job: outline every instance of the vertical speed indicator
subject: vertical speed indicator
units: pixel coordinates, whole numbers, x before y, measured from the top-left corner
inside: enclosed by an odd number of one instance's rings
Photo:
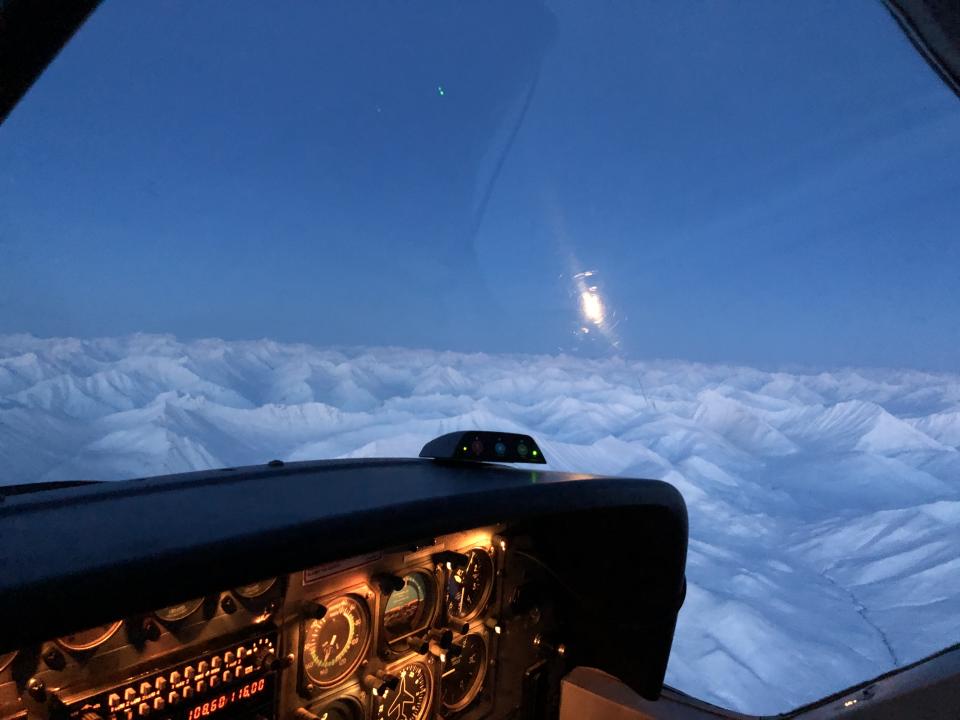
[[[304,629],[303,668],[306,676],[320,688],[333,687],[354,672],[364,657],[369,646],[371,635],[368,609],[364,601],[354,595],[345,595],[328,603],[325,615],[320,619],[307,622]]]
[[[470,633],[462,638],[457,644],[461,650],[459,655],[450,655],[441,675],[441,696],[444,707],[451,712],[456,712],[468,706],[480,691],[486,674],[488,655],[486,643],[483,637],[477,633]]]

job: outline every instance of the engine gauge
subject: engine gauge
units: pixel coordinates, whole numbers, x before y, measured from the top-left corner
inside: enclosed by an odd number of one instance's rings
[[[327,610],[322,619],[307,621],[304,630],[303,668],[307,677],[319,687],[324,688],[336,685],[352,673],[363,659],[369,645],[371,636],[368,610],[366,604],[360,599],[351,595],[345,595],[327,604]]]
[[[437,585],[433,576],[423,571],[414,571],[403,577],[404,585],[402,589],[390,593],[384,608],[382,627],[387,642],[392,642],[421,630],[429,624],[436,609]]]
[[[472,619],[483,610],[490,596],[494,572],[493,560],[487,551],[476,547],[467,553],[467,564],[453,568],[448,580],[448,614],[454,619],[464,621]]]
[[[276,577],[268,579],[234,588],[233,592],[246,599],[252,599],[260,596],[267,592],[276,583]]]
[[[204,598],[196,598],[163,608],[155,611],[155,615],[161,620],[168,623],[178,622],[184,619],[198,610],[203,603]]]
[[[13,651],[8,653],[0,654],[0,672],[3,672],[10,664],[13,660],[16,655],[17,655],[17,651]]]
[[[429,667],[424,662],[414,661],[402,667],[395,673],[399,680],[398,687],[384,698],[374,698],[375,716],[378,720],[422,720],[427,717],[432,703],[433,687],[433,678]]]
[[[455,657],[449,655],[441,676],[441,698],[444,708],[451,712],[456,712],[468,706],[474,699],[482,687],[486,673],[487,663],[487,647],[483,637],[477,633],[470,633],[455,644],[461,646],[461,653]]]
[[[90,650],[100,645],[110,638],[122,625],[122,620],[77,632],[58,638],[57,641],[61,646],[68,650],[75,651],[85,651]]]

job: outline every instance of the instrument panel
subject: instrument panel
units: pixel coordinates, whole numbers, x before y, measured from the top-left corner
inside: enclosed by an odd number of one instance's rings
[[[529,655],[526,670],[544,661],[547,612],[542,623],[528,610],[512,632],[503,632],[504,593],[517,593],[504,575],[508,544],[501,525],[436,538],[420,543],[329,563],[178,603],[57,638],[0,657],[0,720],[202,720],[209,717],[261,720],[422,720],[433,718],[513,717],[530,676],[527,670],[502,678],[497,658],[509,651],[513,660]]]

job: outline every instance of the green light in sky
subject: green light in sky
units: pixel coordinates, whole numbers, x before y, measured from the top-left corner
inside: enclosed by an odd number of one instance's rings
[[[439,96],[443,96],[445,95],[445,91],[442,85],[437,86],[437,91]]]

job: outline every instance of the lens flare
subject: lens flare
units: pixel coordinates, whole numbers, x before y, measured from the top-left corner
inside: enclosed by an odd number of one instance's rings
[[[594,288],[590,288],[581,292],[580,301],[581,311],[586,320],[596,325],[600,325],[604,322],[605,316],[605,309],[601,298]]]
[[[611,303],[612,299],[600,279],[600,273],[595,270],[580,270],[570,274],[571,286],[570,299],[576,311],[576,324],[572,329],[577,340],[579,349],[598,348],[608,344],[610,349],[617,351],[620,345],[616,330],[623,317]]]

